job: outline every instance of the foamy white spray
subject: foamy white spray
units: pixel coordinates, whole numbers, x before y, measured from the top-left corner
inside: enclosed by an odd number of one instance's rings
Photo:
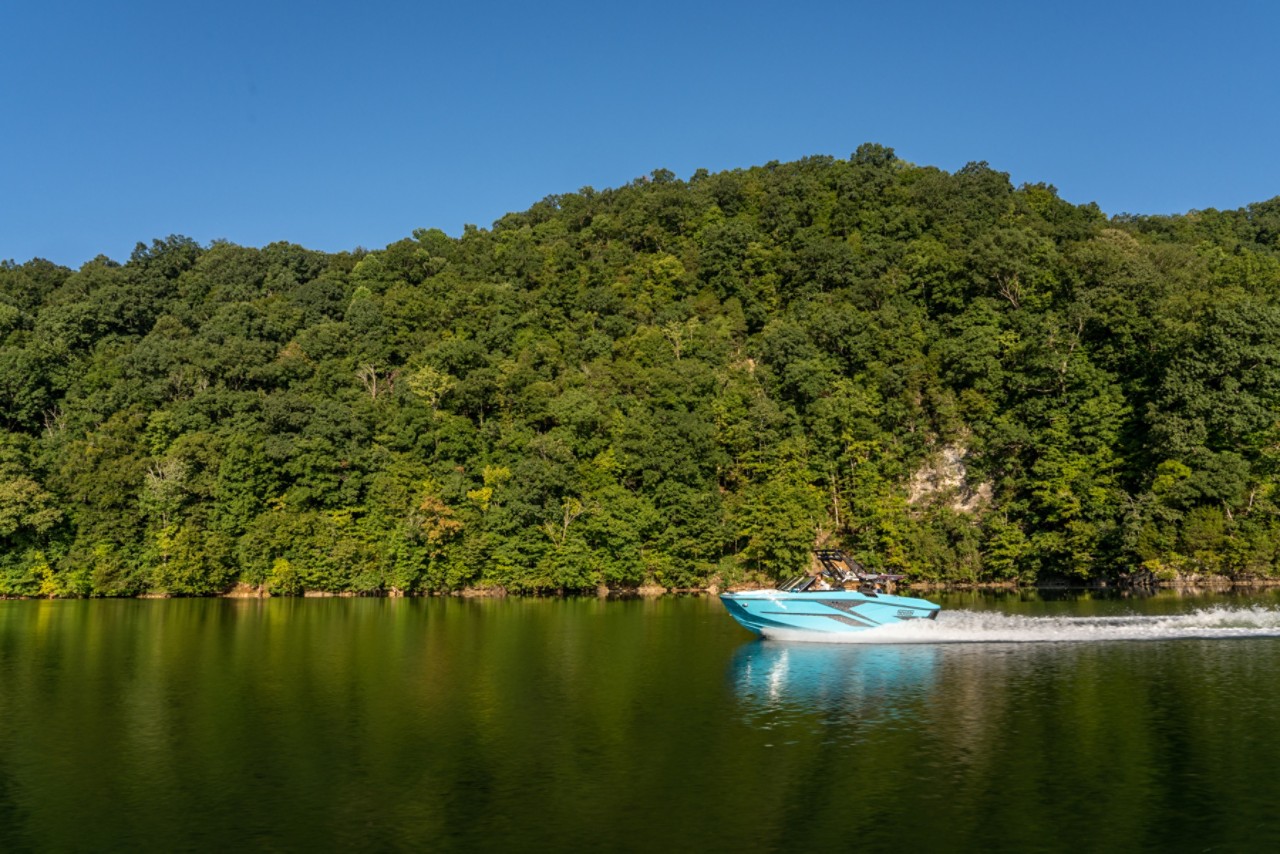
[[[1280,637],[1280,609],[1260,607],[1236,608],[1217,606],[1178,615],[1094,617],[1012,615],[993,611],[943,611],[935,621],[918,620],[844,634],[831,634],[782,630],[770,630],[765,636],[776,640],[830,643],[876,644],[1019,643],[1141,641]]]

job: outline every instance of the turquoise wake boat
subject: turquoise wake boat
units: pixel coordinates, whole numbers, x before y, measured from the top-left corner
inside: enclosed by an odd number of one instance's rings
[[[817,550],[815,554],[823,568],[817,575],[801,575],[773,589],[725,593],[719,596],[732,617],[744,627],[763,636],[793,639],[811,635],[836,635],[858,632],[913,620],[936,619],[940,606],[927,600],[890,594],[884,588],[904,576],[872,573],[840,550]]]

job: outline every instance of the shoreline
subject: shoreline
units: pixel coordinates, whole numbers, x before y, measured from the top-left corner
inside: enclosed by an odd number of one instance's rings
[[[594,590],[558,590],[516,594],[502,587],[469,587],[454,591],[408,592],[396,589],[369,592],[306,590],[299,594],[274,594],[265,588],[242,584],[222,593],[192,596],[175,595],[161,591],[150,591],[130,596],[70,596],[0,595],[0,601],[60,599],[257,599],[280,598],[306,599],[327,598],[439,598],[484,599],[517,598],[577,598],[593,596],[600,599],[652,599],[664,596],[715,595],[720,593],[767,589],[760,583],[746,583],[725,586],[711,585],[705,587],[667,588],[657,585],[617,588],[599,587]],[[916,582],[900,585],[902,591],[922,594],[959,591],[1015,592],[1032,590],[1054,592],[1079,591],[1105,591],[1119,593],[1136,593],[1172,590],[1190,593],[1203,592],[1222,592],[1239,589],[1264,589],[1280,587],[1280,578],[1233,579],[1219,576],[1195,576],[1184,578],[1137,583],[1125,580],[1104,580],[1074,583],[1052,581],[1036,584],[1019,584],[1012,582]]]

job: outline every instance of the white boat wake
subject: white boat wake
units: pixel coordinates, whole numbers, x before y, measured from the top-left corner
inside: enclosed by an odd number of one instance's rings
[[[769,630],[765,636],[775,640],[852,644],[1050,643],[1059,642],[1153,641],[1187,639],[1267,638],[1280,636],[1280,609],[1257,606],[1242,608],[1216,606],[1180,614],[1151,616],[1139,615],[1103,617],[1089,616],[1024,616],[992,611],[944,610],[936,620],[916,620],[845,634],[821,634],[783,630]]]

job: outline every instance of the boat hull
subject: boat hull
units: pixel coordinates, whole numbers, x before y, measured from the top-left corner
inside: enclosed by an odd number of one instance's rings
[[[721,594],[720,598],[732,617],[745,628],[762,635],[788,635],[799,632],[821,635],[841,635],[919,619],[935,619],[941,606],[922,599],[878,593],[847,591],[785,592],[774,589]]]

